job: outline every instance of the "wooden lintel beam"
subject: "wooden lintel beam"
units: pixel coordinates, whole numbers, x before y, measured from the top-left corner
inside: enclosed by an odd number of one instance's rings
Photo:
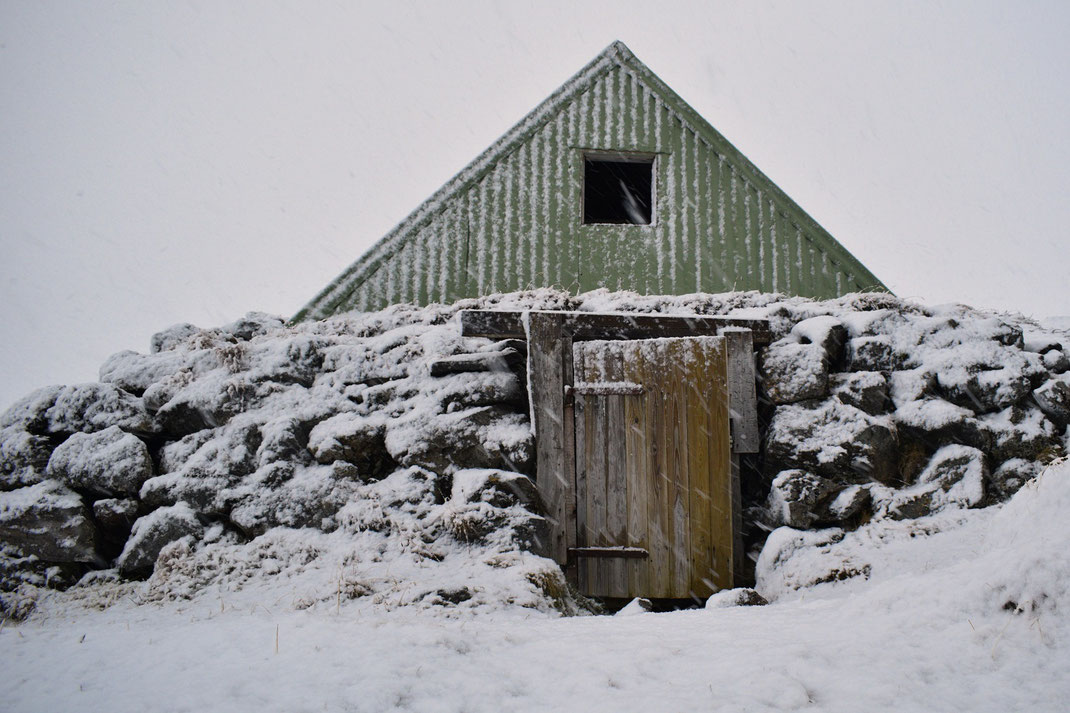
[[[546,313],[560,315],[562,331],[576,341],[596,339],[634,339],[668,337],[714,336],[727,327],[751,329],[755,344],[769,343],[770,337],[768,320],[712,316],[688,316],[678,315],[533,311],[528,314]],[[525,338],[524,311],[464,310],[461,314],[462,335],[495,338]]]

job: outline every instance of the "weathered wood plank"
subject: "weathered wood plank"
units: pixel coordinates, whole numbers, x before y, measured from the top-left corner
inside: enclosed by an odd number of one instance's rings
[[[716,407],[711,398],[713,390],[708,375],[710,346],[708,337],[691,344],[691,357],[685,373],[685,385],[687,424],[691,549],[689,558],[690,578],[688,589],[691,596],[701,600],[713,592],[711,580],[711,565],[713,559],[710,522],[712,515],[710,495],[714,486],[715,467],[710,459],[708,435]]]
[[[536,437],[537,465],[536,480],[538,491],[546,509],[549,528],[547,555],[562,565],[567,564],[567,548],[575,545],[572,524],[575,520],[574,437],[571,408],[566,409],[564,401],[564,387],[572,381],[572,342],[564,336],[561,316],[545,313],[530,313],[527,334],[529,345],[528,376],[534,402],[532,408]]]
[[[727,405],[727,349],[723,346],[709,353],[710,367],[708,373],[712,388],[710,403],[718,408],[711,408],[711,425],[709,433],[709,448],[711,462],[716,464],[711,498],[711,541],[713,545],[713,583],[717,589],[733,587],[734,575],[735,539],[734,515],[736,506],[733,496],[730,462],[730,427]]]
[[[649,485],[647,423],[647,406],[648,392],[643,392],[625,399],[626,480],[628,529],[628,546],[649,550],[648,515]],[[622,342],[622,366],[625,380],[643,383],[646,378],[637,341]],[[629,561],[628,566],[628,584],[629,596],[641,596],[649,592],[649,578],[650,558],[642,561]]]
[[[651,478],[652,490],[650,498],[651,546],[651,596],[660,597],[671,596],[671,527],[670,492],[668,471],[671,460],[669,452],[672,443],[668,437],[671,426],[671,417],[667,412],[671,399],[662,369],[666,359],[666,347],[662,340],[649,342],[646,365],[649,382],[652,386],[650,405],[651,441]]]
[[[671,585],[674,596],[686,596],[689,589],[691,544],[690,539],[690,510],[687,425],[688,413],[685,381],[686,371],[685,366],[690,357],[694,342],[689,339],[667,339],[667,362],[662,365],[670,379],[671,407],[669,412],[672,419],[668,433],[671,443],[671,459],[668,470],[670,493],[671,540],[670,551],[672,556]]]
[[[733,535],[732,544],[733,549],[731,581],[725,587],[737,587],[744,586],[745,558],[742,537],[742,517],[740,456],[736,454],[731,454],[730,461],[730,481],[732,505],[731,522]]]
[[[574,446],[574,476],[576,499],[576,532],[575,543],[577,547],[585,547],[589,545],[587,529],[586,478],[587,458],[586,427],[587,417],[585,409],[586,397],[573,393],[573,415],[575,427]],[[587,561],[581,559],[569,558],[575,570],[576,582],[583,592],[588,585]],[[582,378],[584,373],[585,344],[574,344],[574,374]]]
[[[606,396],[606,478],[607,538],[612,546],[627,546],[627,497],[624,395],[612,394]],[[605,342],[603,349],[605,357],[603,378],[609,383],[619,383],[623,377],[622,350],[620,342]],[[628,597],[626,563],[619,560],[611,560],[607,569],[609,597]]]
[[[767,343],[770,337],[768,320],[715,316],[684,316],[618,313],[551,312],[563,317],[562,329],[575,340],[610,339],[635,339],[696,336],[715,336],[724,327],[738,327],[752,330],[754,342],[758,344]],[[524,338],[523,311],[463,310],[461,314],[461,332],[463,336],[502,338]],[[530,315],[544,312],[534,311]]]
[[[585,405],[585,447],[587,463],[586,471],[587,539],[588,546],[613,546],[621,544],[610,539],[607,527],[607,457],[606,396],[589,395],[584,397]],[[588,566],[588,591],[597,596],[606,596],[609,588],[608,571],[610,564],[606,562],[590,562]],[[587,347],[585,351],[583,378],[586,382],[604,380],[604,365],[605,353],[599,348]]]
[[[729,405],[731,418],[732,448],[735,453],[757,453],[760,448],[760,437],[758,428],[753,339],[753,333],[748,330],[728,327],[721,331],[727,342]]]

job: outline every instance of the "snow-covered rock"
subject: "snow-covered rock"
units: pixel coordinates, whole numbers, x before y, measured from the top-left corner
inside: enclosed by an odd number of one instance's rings
[[[809,343],[804,344],[787,341],[779,341],[766,349],[761,362],[760,378],[764,392],[771,402],[777,404],[787,404],[809,399],[823,398],[828,392],[829,367],[827,353],[821,345]]]
[[[102,431],[91,433],[76,433],[55,449],[48,463],[47,470],[49,477],[62,481],[77,489],[91,491],[105,496],[136,495],[145,481],[152,477],[152,461],[147,447],[143,441],[114,425]]]
[[[131,535],[117,561],[118,571],[127,576],[134,576],[147,573],[151,571],[162,549],[171,543],[186,537],[194,537],[202,533],[204,528],[194,511],[184,501],[174,505],[159,508],[150,514],[140,518],[133,525]]]
[[[933,456],[929,464],[919,476],[917,484],[893,494],[889,502],[882,505],[881,510],[894,519],[918,518],[948,507],[974,507],[981,504],[985,496],[984,484],[990,478],[983,453],[975,448],[958,445],[948,445],[938,450]]]
[[[0,494],[0,540],[16,548],[24,555],[30,555],[47,562],[70,563],[92,563],[100,560],[96,552],[97,534],[88,510],[80,496],[59,482],[49,480]]]
[[[0,490],[9,490],[40,482],[45,476],[47,464],[53,449],[52,442],[46,437],[30,433],[19,426],[11,426],[0,430]]]
[[[856,408],[842,404],[838,399],[829,399],[814,407],[794,404],[778,406],[768,429],[766,447],[767,457],[773,462],[789,467],[799,468],[841,481],[858,482],[869,480],[892,483],[899,480],[897,451],[898,437],[894,423],[887,417],[872,416]]]

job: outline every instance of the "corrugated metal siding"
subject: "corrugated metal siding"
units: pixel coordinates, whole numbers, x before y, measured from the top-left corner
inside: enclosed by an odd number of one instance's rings
[[[637,75],[622,65],[612,65],[589,88],[548,118],[531,136],[466,187],[429,220],[410,230],[392,256],[387,257],[335,309],[376,309],[397,302],[447,302],[463,297],[541,286],[556,286],[578,292],[603,287],[651,294],[676,294],[753,289],[827,298],[871,285],[861,285],[824,251],[818,249],[805,221],[792,219],[793,207],[762,191],[760,183],[715,148]],[[585,150],[643,152],[655,154],[656,201],[652,226],[581,224],[583,157]]]

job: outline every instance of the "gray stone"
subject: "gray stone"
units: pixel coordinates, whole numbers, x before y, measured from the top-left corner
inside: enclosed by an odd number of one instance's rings
[[[1033,396],[1038,406],[1055,424],[1064,427],[1070,422],[1070,386],[1065,379],[1050,379],[1033,391]]]
[[[786,404],[805,400],[823,398],[828,392],[829,366],[825,350],[819,344],[801,344],[790,341],[782,340],[771,345],[762,352],[759,376],[765,395],[773,404]]]
[[[768,604],[767,600],[755,590],[750,588],[737,588],[718,591],[709,597],[705,605],[705,609],[714,609],[744,606],[763,606]]]
[[[402,467],[416,465],[435,472],[448,473],[461,468],[488,468],[527,473],[534,457],[534,442],[527,417],[499,407],[481,407],[444,414],[413,413],[407,419],[388,420],[385,442],[391,457]]]
[[[271,331],[285,326],[285,320],[277,316],[254,311],[248,313],[243,317],[231,323],[220,328],[221,332],[232,335],[239,340],[248,340],[266,334]]]
[[[796,324],[790,334],[803,344],[813,343],[819,345],[824,351],[829,364],[838,364],[842,362],[845,356],[844,350],[849,336],[846,328],[838,318],[831,316],[819,316],[804,320]]]
[[[872,499],[872,492],[870,487],[857,485],[851,485],[837,492],[828,503],[825,509],[825,516],[828,522],[843,524],[858,520],[871,511]]]
[[[827,479],[801,469],[793,469],[780,472],[773,481],[768,500],[768,509],[778,525],[785,525],[799,529],[806,529],[819,520],[827,500],[837,489],[836,484]]]
[[[66,387],[55,385],[37,389],[17,401],[0,416],[0,429],[16,427],[36,435],[44,435],[48,433],[48,424],[47,411],[54,405],[57,395]]]
[[[198,435],[164,447],[161,462],[174,469],[151,478],[141,487],[140,498],[151,508],[185,501],[202,514],[226,514],[227,505],[216,497],[220,492],[238,484],[242,478],[256,470],[256,454],[263,440],[258,425],[245,416],[222,428],[210,432],[210,436],[202,441]]]
[[[53,448],[49,438],[29,433],[19,426],[12,426],[0,430],[0,490],[9,490],[34,484],[43,480],[48,460]]]
[[[158,428],[139,398],[110,384],[90,383],[64,387],[58,392],[54,402],[46,413],[48,434],[88,433],[100,431],[115,426],[129,432],[150,435],[156,433]]]
[[[846,374],[830,374],[830,389],[832,394],[844,404],[855,407],[871,415],[878,415],[886,412],[891,404],[889,397],[887,379],[879,372],[855,372]]]
[[[782,468],[800,468],[842,483],[876,481],[898,484],[898,435],[894,424],[886,417],[875,417],[832,398],[812,407],[797,404],[781,405],[775,411],[766,436],[766,459]]]
[[[1050,461],[1065,454],[1059,433],[1053,424],[1046,418],[1041,410],[1033,406],[1022,408],[1013,406],[999,412],[983,416],[981,420],[992,434],[994,441],[991,451],[996,461],[1003,461],[1015,458]]]
[[[138,516],[138,502],[133,499],[123,499],[110,498],[98,500],[93,503],[93,515],[100,528],[106,533],[112,535],[118,535],[125,539]]]
[[[990,474],[990,478],[986,482],[986,492],[996,501],[1006,500],[1019,490],[1026,483],[1035,478],[1043,466],[1037,462],[1016,458],[1004,462]]]
[[[451,498],[455,500],[472,503],[486,502],[496,507],[509,507],[518,505],[534,513],[543,512],[535,482],[524,474],[492,469],[467,469],[454,472]]]
[[[849,371],[892,371],[900,367],[902,363],[902,359],[895,349],[886,335],[859,336],[850,340],[846,351],[847,357],[847,366]]]
[[[985,497],[985,484],[990,478],[984,454],[977,449],[959,445],[950,445],[942,448],[935,453],[929,464],[920,475],[917,484],[896,493],[886,505],[886,514],[893,519],[901,520],[918,518],[949,507],[976,507],[982,504]]]
[[[136,495],[145,481],[152,477],[152,463],[147,446],[138,438],[121,430],[116,425],[91,434],[76,433],[55,449],[48,463],[48,475],[77,489],[90,491],[107,496],[122,495]]]
[[[134,524],[130,537],[117,561],[119,572],[126,577],[144,576],[151,572],[162,549],[171,543],[188,536],[196,538],[202,534],[204,529],[196,514],[186,503],[181,502],[171,506],[161,508],[137,520]]]
[[[150,340],[150,350],[153,354],[174,349],[178,346],[184,343],[191,337],[201,331],[197,326],[187,323],[180,323],[172,326],[153,335]]]
[[[901,404],[894,414],[895,421],[905,436],[921,443],[931,452],[943,445],[954,443],[966,445],[986,451],[991,450],[993,443],[993,434],[985,422],[975,417],[972,411],[939,398],[923,398],[918,400]]]
[[[354,498],[358,487],[353,467],[340,461],[327,466],[314,465],[310,467],[295,468],[291,463],[277,462],[263,467],[243,480],[235,490],[237,495],[232,498],[230,492],[224,492],[221,497],[226,500],[233,499],[229,517],[230,521],[249,537],[255,537],[274,527],[306,528],[310,527],[326,531],[335,529],[334,516],[345,504]]]
[[[13,546],[26,555],[32,555],[46,562],[96,562],[100,560],[96,551],[97,533],[88,512],[80,496],[59,482],[45,481],[34,485],[0,494],[0,542]]]
[[[1045,368],[1053,374],[1063,374],[1070,370],[1070,359],[1065,350],[1060,349],[1050,351],[1045,353],[1042,358],[1042,362]]]
[[[374,480],[381,478],[393,471],[397,465],[387,450],[385,443],[385,425],[381,419],[370,419],[354,413],[342,413],[327,419],[314,427],[309,435],[308,448],[318,463],[329,464],[335,461],[343,461],[354,464],[364,479]]]

